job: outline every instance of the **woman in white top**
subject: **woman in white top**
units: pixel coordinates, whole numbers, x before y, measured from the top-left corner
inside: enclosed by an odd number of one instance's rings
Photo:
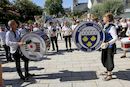
[[[63,33],[63,37],[65,40],[66,49],[68,52],[68,43],[69,41],[69,46],[71,51],[71,42],[72,32],[71,28],[67,26],[67,22],[65,21],[63,26],[62,29]]]
[[[103,18],[103,20],[105,24],[104,28],[105,36],[105,40],[103,44],[101,45],[102,51],[102,58],[101,56],[103,66],[106,68],[106,72],[105,72],[100,75],[105,75],[107,76],[103,79],[106,81],[113,79],[112,78],[112,71],[114,68],[114,51],[115,47],[114,49],[116,41],[118,38],[115,26],[112,22],[114,21],[114,18],[112,14],[111,13],[107,13]]]

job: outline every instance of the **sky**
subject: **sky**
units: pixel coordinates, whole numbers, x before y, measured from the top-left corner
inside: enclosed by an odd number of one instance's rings
[[[73,0],[63,0],[63,7],[66,8],[73,6],[72,5]],[[43,7],[45,3],[45,0],[31,0],[39,6]],[[82,2],[87,2],[87,0],[79,0],[80,4]]]

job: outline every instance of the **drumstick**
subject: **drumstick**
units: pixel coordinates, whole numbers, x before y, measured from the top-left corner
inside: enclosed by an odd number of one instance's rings
[[[32,43],[32,40],[28,40],[24,42],[24,46],[25,45]]]

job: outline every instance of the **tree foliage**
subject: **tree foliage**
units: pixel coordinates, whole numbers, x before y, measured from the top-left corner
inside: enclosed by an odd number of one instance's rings
[[[96,5],[92,7],[91,12],[93,14],[99,17],[103,15],[105,13],[104,10],[103,4],[100,3],[96,4]]]
[[[28,21],[30,19],[34,19],[34,15],[42,15],[42,8],[38,6],[29,0],[15,0],[14,4],[16,7],[18,11],[21,15],[21,17],[22,17],[27,20],[24,21]]]
[[[0,21],[1,19],[3,23],[7,23],[7,21],[11,19],[15,19],[20,21],[23,22],[27,22],[29,20],[34,20],[34,15],[42,15],[43,10],[41,10],[43,9],[32,2],[33,1],[27,0],[14,0],[14,3],[10,2],[8,1],[10,0],[0,0]]]
[[[62,5],[63,1],[61,0],[46,0],[45,5],[45,9],[46,13],[50,15],[54,15],[58,16],[59,13],[63,14],[64,12],[64,10]]]
[[[16,14],[17,13],[13,11],[15,11],[15,7],[11,2],[10,4],[9,0],[0,0],[0,17],[1,23],[2,23],[6,24],[8,20],[13,19],[17,19],[18,18]]]
[[[10,5],[10,4],[9,0],[0,0],[0,7],[2,8],[8,6],[6,5]]]
[[[124,11],[124,5],[122,1],[123,0],[107,0],[102,3],[97,4],[92,7],[91,12],[99,17],[100,17],[107,12],[111,12],[112,13],[116,16],[122,14]]]

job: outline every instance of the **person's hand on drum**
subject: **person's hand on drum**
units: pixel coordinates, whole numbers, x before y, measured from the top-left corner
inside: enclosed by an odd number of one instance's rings
[[[109,43],[108,42],[104,43],[106,42],[103,42],[100,47],[102,48],[100,49],[106,49],[108,47]]]
[[[24,42],[20,41],[22,42],[18,42],[19,47],[20,46],[24,45]]]

